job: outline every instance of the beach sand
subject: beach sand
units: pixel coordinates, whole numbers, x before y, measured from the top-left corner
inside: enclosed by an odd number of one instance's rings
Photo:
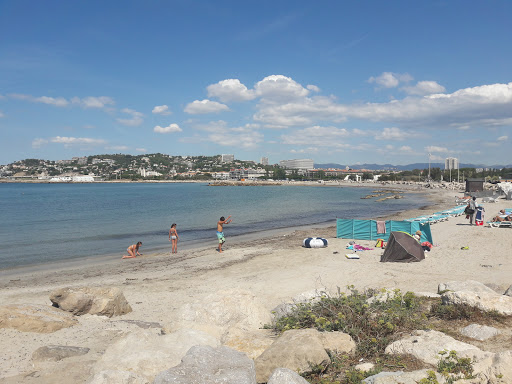
[[[51,383],[55,371],[67,371],[72,382],[88,382],[92,366],[110,344],[137,327],[121,320],[135,320],[158,323],[171,330],[179,327],[178,312],[183,306],[221,290],[237,290],[250,292],[260,298],[270,312],[278,305],[303,292],[324,287],[334,292],[351,284],[359,289],[370,288],[397,288],[408,291],[437,293],[438,283],[456,280],[476,280],[504,291],[512,284],[512,229],[470,226],[464,215],[431,226],[435,246],[423,262],[415,263],[380,263],[381,249],[359,252],[360,260],[348,260],[345,256],[348,239],[337,239],[335,226],[275,232],[269,237],[264,234],[251,238],[233,239],[229,237],[229,227],[225,231],[227,239],[222,255],[217,252],[215,239],[208,245],[181,252],[178,244],[178,254],[162,253],[144,255],[135,259],[122,260],[121,256],[96,263],[87,260],[68,264],[52,269],[20,269],[3,274],[0,283],[0,300],[2,304],[36,304],[51,305],[49,295],[55,289],[65,287],[119,287],[134,310],[130,313],[109,319],[90,315],[77,317],[78,325],[48,334],[21,332],[11,329],[0,329],[0,347],[2,351],[0,362],[0,382],[7,383],[23,382],[32,383]],[[48,345],[62,345],[88,347],[90,351],[87,355],[35,366],[30,358],[37,348]],[[427,190],[428,197],[422,209],[394,214],[391,219],[397,220],[431,213],[454,206],[455,191]],[[319,236],[329,239],[329,247],[320,249],[306,249],[301,246],[304,237]],[[499,199],[497,203],[485,205],[487,221],[501,209],[512,207],[512,202]],[[371,247],[375,245],[373,241],[356,241],[361,245]]]

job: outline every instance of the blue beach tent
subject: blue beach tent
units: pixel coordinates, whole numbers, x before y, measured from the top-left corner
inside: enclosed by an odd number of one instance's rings
[[[426,222],[404,221],[399,221],[389,220],[385,221],[386,233],[377,233],[377,220],[371,220],[337,219],[337,238],[355,239],[362,240],[374,240],[381,239],[387,241],[392,231],[405,232],[411,234],[413,234],[419,230],[422,232],[420,242],[428,241],[433,244],[432,236],[430,228],[430,223]]]

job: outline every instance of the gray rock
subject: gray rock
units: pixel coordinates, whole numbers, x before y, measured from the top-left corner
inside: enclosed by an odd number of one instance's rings
[[[51,333],[61,329],[73,326],[78,323],[71,314],[61,311],[55,308],[43,305],[20,304],[18,305],[8,305],[0,307],[0,328],[12,328],[24,332]]]
[[[299,330],[290,330],[285,332],[267,349],[255,360],[256,374],[258,383],[266,383],[273,371],[278,368],[287,368],[300,373],[306,372],[310,371],[312,365],[326,364],[330,363],[330,359],[324,348],[319,332],[314,329],[303,329]]]
[[[410,372],[396,371],[398,372],[381,372],[378,374],[369,377],[362,381],[362,383],[367,384],[416,384],[422,379],[427,377],[428,373],[428,369],[419,370]],[[436,377],[439,383],[445,383],[445,381],[440,374],[436,373]]]
[[[149,384],[149,381],[145,378],[137,375],[131,372],[125,371],[107,370],[96,373],[88,384]]]
[[[65,311],[70,312],[76,315],[91,314],[111,317],[125,314],[133,311],[119,288],[105,288],[83,287],[81,288],[62,288],[52,292],[50,296],[50,299],[54,307],[59,308]]]
[[[486,326],[477,324],[472,324],[460,330],[461,334],[467,337],[478,340],[483,341],[490,338],[500,334],[499,330],[493,327]]]
[[[303,292],[295,296],[288,302],[283,303],[279,305],[272,310],[272,315],[273,313],[275,319],[278,319],[282,317],[287,316],[292,313],[298,304],[310,303],[314,303],[320,300],[324,296],[328,295],[326,288],[321,288]]]
[[[320,332],[319,336],[322,343],[322,345],[325,350],[340,354],[347,353],[352,354],[356,349],[356,344],[350,335],[342,332],[335,331],[333,332]]]
[[[505,291],[504,295],[511,297],[512,297],[512,285],[510,285],[508,289]]]
[[[451,337],[441,332],[431,330],[429,331],[414,331],[412,336],[395,341],[386,347],[385,353],[390,354],[409,354],[414,356],[426,364],[436,365],[440,358],[439,352],[446,350],[449,351],[453,350],[457,351],[458,355],[464,357],[477,357],[481,358],[489,356],[489,353],[482,351],[477,347],[470,344],[458,341]]]
[[[196,345],[208,345],[216,347],[220,345],[219,341],[212,336],[201,331],[186,329],[179,330],[167,335],[162,335],[155,329],[136,329],[115,343],[109,346],[95,366],[95,372],[99,372],[107,370],[114,370],[129,371],[145,377],[149,380],[153,380],[158,373],[175,366],[179,364],[190,348]]]
[[[285,368],[278,368],[273,372],[268,381],[267,384],[309,384],[305,379],[295,372],[289,369]]]
[[[442,283],[438,285],[438,293],[441,294],[441,292],[450,291],[455,291],[453,292],[462,291],[466,291],[478,293],[484,292],[494,294],[495,292],[490,288],[479,282],[471,280],[465,281],[453,281]]]
[[[213,348],[209,346],[196,346],[191,348],[183,358],[181,364],[157,375],[153,383],[160,384],[256,384],[256,379],[254,366],[254,362],[244,354],[223,346],[217,348]]]
[[[266,307],[260,298],[250,292],[237,290],[226,290],[219,291],[193,303],[186,304],[178,311],[178,322],[172,326],[191,327],[209,333],[220,339],[224,335],[226,331],[233,327],[256,330],[271,322],[271,315]]]
[[[512,315],[512,297],[498,294],[493,291],[492,293],[484,292],[456,291],[457,292],[448,291],[442,295],[442,300],[443,304],[465,304],[486,311],[496,311],[504,315]]]
[[[32,355],[32,359],[35,361],[58,361],[69,357],[85,355],[89,352],[89,348],[78,347],[68,346],[45,346],[37,349]]]
[[[357,364],[354,368],[363,372],[366,372],[371,370],[375,368],[375,364],[368,362],[369,363],[365,363]]]

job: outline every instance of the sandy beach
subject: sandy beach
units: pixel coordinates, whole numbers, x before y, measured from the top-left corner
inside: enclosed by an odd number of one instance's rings
[[[129,320],[158,323],[168,332],[184,327],[181,309],[188,304],[200,302],[210,295],[220,291],[248,292],[257,297],[269,311],[303,292],[326,288],[331,291],[351,285],[357,288],[398,288],[405,291],[437,293],[438,283],[456,280],[475,280],[505,290],[511,285],[512,267],[511,257],[512,243],[512,228],[491,228],[487,226],[470,226],[464,215],[431,225],[431,229],[435,245],[424,261],[417,263],[380,263],[381,249],[360,252],[360,260],[348,260],[344,255],[348,239],[335,239],[336,228],[331,225],[318,228],[287,230],[247,238],[231,239],[226,227],[227,241],[222,254],[217,253],[215,239],[209,244],[182,251],[178,246],[178,253],[172,256],[170,252],[144,255],[135,259],[121,260],[121,254],[98,263],[93,260],[85,260],[63,265],[50,270],[43,268],[21,269],[1,272],[0,299],[1,304],[29,304],[52,305],[48,297],[54,289],[66,287],[119,287],[134,311],[124,315],[108,318],[89,315],[77,317],[78,325],[51,333],[22,332],[8,328],[0,328],[0,345],[2,352],[0,363],[0,383],[53,383],[58,372],[66,372],[69,382],[88,383],[94,372],[94,366],[110,345],[139,327]],[[429,197],[422,209],[394,214],[391,219],[398,220],[435,212],[455,206],[454,197],[458,193],[448,190],[425,190]],[[37,348],[49,345],[65,345],[91,348],[88,354],[59,361],[34,364],[32,354]],[[320,249],[306,249],[301,246],[304,237],[319,236],[329,239],[329,247]],[[512,207],[512,202],[499,199],[495,204],[485,204],[487,222],[501,209]],[[356,241],[362,245],[370,248],[375,245],[373,241]],[[208,330],[203,326],[197,325],[197,329]],[[195,328],[195,324],[188,324],[188,328]]]

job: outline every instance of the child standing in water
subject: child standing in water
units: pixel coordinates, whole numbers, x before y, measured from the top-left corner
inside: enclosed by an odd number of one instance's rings
[[[174,222],[171,226],[169,233],[169,241],[171,241],[172,254],[173,253],[177,253],[177,243],[179,239],[176,228],[177,224],[175,223]]]
[[[138,250],[142,244],[142,242],[138,242],[137,244],[134,244],[128,247],[127,249],[128,255],[123,255],[122,259],[133,258],[137,257],[135,256],[137,255],[142,256],[142,254],[140,254]]]

